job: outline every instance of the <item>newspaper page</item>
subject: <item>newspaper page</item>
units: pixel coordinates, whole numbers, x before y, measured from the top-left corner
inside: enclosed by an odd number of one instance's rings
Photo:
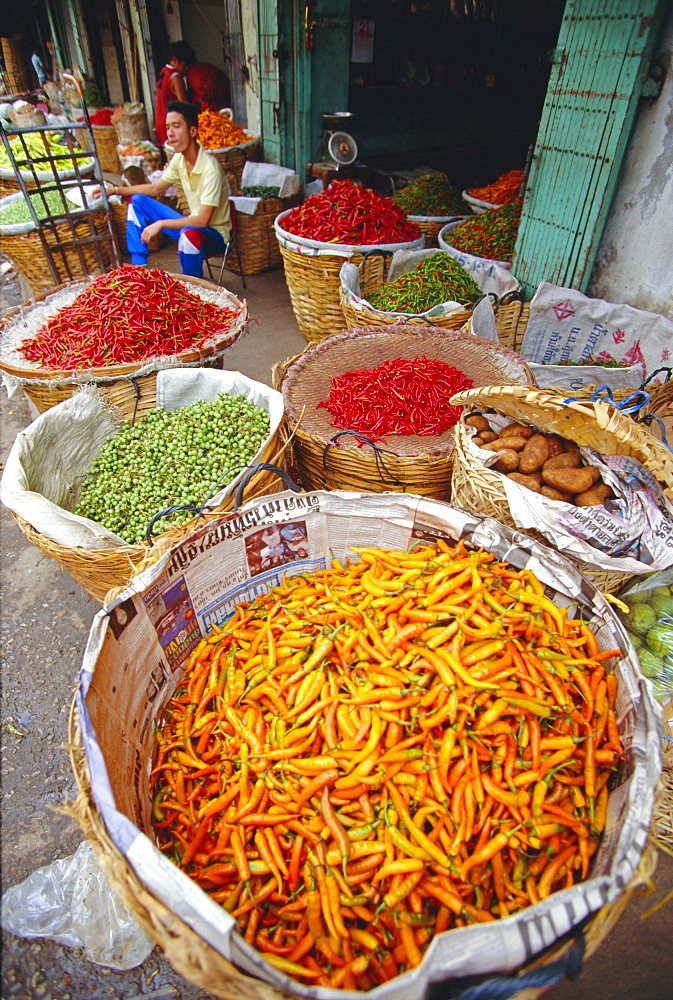
[[[77,707],[94,797],[111,838],[148,889],[207,942],[243,970],[298,996],[326,1000],[355,998],[358,994],[300,984],[272,968],[236,931],[231,917],[154,847],[150,818],[149,777],[155,750],[154,725],[180,679],[186,658],[212,622],[224,623],[238,600],[247,600],[291,574],[325,566],[333,556],[355,558],[361,545],[407,548],[424,539],[441,537],[487,548],[518,566],[530,565],[560,604],[574,603],[578,614],[593,621],[600,649],[623,649],[619,672],[618,724],[628,754],[611,796],[607,830],[589,879],[502,920],[452,930],[433,939],[420,966],[370,991],[375,1000],[423,999],[431,983],[454,977],[510,971],[522,964],[620,893],[637,868],[647,838],[655,788],[661,767],[660,713],[623,626],[602,595],[560,556],[537,542],[492,520],[442,502],[400,494],[311,493],[298,495],[287,492],[251,502],[235,514],[219,517],[161,556],[95,617],[78,684]]]

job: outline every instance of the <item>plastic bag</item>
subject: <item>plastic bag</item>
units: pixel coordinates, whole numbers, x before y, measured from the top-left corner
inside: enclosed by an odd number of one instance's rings
[[[638,655],[643,673],[652,681],[656,698],[663,703],[673,698],[673,567],[653,574],[635,584],[631,584],[619,597],[630,609],[622,617]]]
[[[154,943],[129,912],[122,901],[111,889],[96,862],[89,841],[83,841],[73,855],[36,870],[21,883],[7,890],[1,898],[2,928],[18,937],[29,938],[47,938],[67,947],[81,947],[91,962],[119,970],[131,969],[143,963],[153,949]]]

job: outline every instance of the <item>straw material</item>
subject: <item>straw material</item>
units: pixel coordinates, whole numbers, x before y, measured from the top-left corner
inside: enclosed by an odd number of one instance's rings
[[[528,368],[517,355],[488,341],[451,330],[436,332],[430,328],[399,324],[393,328],[362,328],[333,337],[274,368],[273,384],[283,394],[288,425],[295,432],[294,453],[303,484],[312,489],[409,492],[444,500],[449,499],[453,457],[453,428],[438,436],[389,435],[384,442],[358,447],[358,440],[350,435],[339,436],[337,445],[331,442],[338,433],[327,410],[316,405],[328,398],[332,377],[354,369],[372,368],[395,357],[413,358],[420,355],[446,362],[460,369],[479,386],[494,380],[503,385],[528,382],[530,375]]]
[[[179,526],[174,527],[156,537],[151,547],[145,542],[97,550],[72,548],[53,542],[16,514],[11,515],[30,542],[57,562],[89,594],[101,604],[105,603],[106,596],[110,591],[125,587],[134,575],[141,571],[149,561],[153,561],[169,547],[178,543],[202,524],[232,510],[234,506],[233,493],[217,507]],[[276,493],[284,487],[279,477],[272,471],[260,468],[251,477],[243,490],[243,502]],[[282,467],[283,456],[286,445],[279,428],[267,443],[259,462]]]
[[[114,228],[120,253],[127,253],[126,232],[126,226],[128,210],[128,202],[110,202],[113,227]],[[156,252],[162,247],[164,240],[164,236],[161,231],[152,237],[148,243],[149,252]]]
[[[340,289],[340,302],[348,329],[353,330],[364,326],[377,327],[386,327],[400,322],[402,318],[399,314],[380,312],[372,312],[348,301]],[[367,299],[385,284],[389,261],[375,253],[364,258],[358,267],[360,278],[360,289],[361,297]],[[431,320],[422,316],[403,316],[403,323],[450,329],[461,329],[471,317],[471,309],[461,309],[451,314],[438,316]]]
[[[69,749],[71,764],[78,788],[77,798],[59,809],[76,821],[91,845],[99,865],[111,887],[120,897],[143,929],[162,949],[171,966],[190,983],[223,1000],[290,1000],[297,996],[241,972],[224,958],[151,892],[141,882],[128,862],[111,839],[94,799],[74,701],[69,716]],[[655,847],[648,841],[633,878],[616,899],[603,907],[587,921],[583,928],[586,945],[584,955],[585,960],[591,956],[620,919],[634,890],[650,881],[656,867],[657,853]],[[566,939],[556,943],[541,956],[517,971],[522,974],[533,969],[539,969],[563,957],[572,943]],[[523,989],[512,995],[511,1000],[535,1000],[547,991],[547,987]]]
[[[673,454],[662,445],[643,427],[609,404],[580,401],[563,406],[558,395],[527,387],[510,386],[471,390],[455,395],[454,401],[497,411],[519,422],[531,424],[544,433],[552,433],[595,449],[601,454],[630,456],[641,462],[664,486],[667,493],[673,497]],[[455,428],[454,466],[451,489],[453,502],[459,506],[492,517],[548,545],[554,544],[533,529],[519,529],[512,516],[500,473],[482,464],[471,446],[463,418]],[[598,589],[615,593],[633,574],[595,569],[565,554]]]
[[[282,262],[280,249],[274,230],[274,220],[283,211],[299,203],[302,197],[298,194],[287,198],[266,198],[261,200],[254,215],[236,212],[235,244],[237,252],[227,257],[226,269],[238,274],[251,275],[280,267]]]
[[[446,219],[443,217],[437,220],[432,218],[424,219],[416,217],[409,217],[419,226],[425,237],[425,248],[438,248],[438,236],[440,231],[446,224]]]
[[[87,243],[82,241],[91,240],[93,234],[88,222],[82,219],[41,226],[47,245],[55,248],[74,239],[80,241],[80,253],[74,248],[61,252],[57,250],[53,254],[53,261],[62,280],[70,276],[74,278],[103,273],[111,266],[111,238],[109,233],[106,212],[91,212],[89,217],[95,234],[103,239]],[[51,271],[38,230],[34,229],[26,233],[12,234],[0,232],[0,252],[7,257],[24,276],[34,291],[52,290],[56,283]]]
[[[92,369],[86,372],[87,381],[97,384],[102,395],[121,410],[125,418],[131,420],[154,406],[156,382],[156,371],[138,377],[137,372],[147,365],[147,360],[131,364],[115,365]],[[23,390],[41,413],[67,398],[77,391],[81,383],[70,371],[53,371],[39,368],[17,367],[0,358],[0,370],[20,380]],[[207,348],[193,347],[171,357],[171,367],[180,367],[206,365],[212,361],[217,368],[222,366],[221,356],[238,338],[247,326],[247,304],[225,289],[218,289],[223,307],[238,309],[238,315],[228,331]],[[205,280],[181,274],[180,280],[190,285],[213,289],[217,287]],[[26,313],[26,303],[9,311],[0,323],[0,330],[17,315]],[[30,302],[40,303],[50,295],[66,289],[71,283],[66,283],[41,294]],[[54,380],[55,385],[43,384]],[[170,366],[158,364],[158,368]]]
[[[92,125],[91,126],[95,146],[101,169],[104,171],[116,174],[121,173],[121,164],[117,152],[117,136],[116,131],[113,125]]]
[[[150,139],[148,121],[146,110],[143,108],[131,114],[125,113],[118,115],[113,115],[112,121],[117,137],[117,143],[120,145],[127,145],[138,141]]]
[[[673,744],[665,740],[662,764],[662,794],[655,803],[654,816],[654,828],[657,841],[673,849]],[[663,706],[664,722],[664,732],[673,739],[673,699]]]
[[[363,260],[363,254],[354,254],[347,257],[340,255],[320,255],[312,256],[292,250],[280,244],[279,248],[283,262],[286,281],[296,321],[300,331],[309,342],[318,342],[346,329],[346,322],[340,300],[340,271],[345,260],[358,264]]]

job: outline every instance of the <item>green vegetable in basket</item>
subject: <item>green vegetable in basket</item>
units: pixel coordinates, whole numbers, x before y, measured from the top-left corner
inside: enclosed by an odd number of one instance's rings
[[[215,402],[200,401],[170,412],[158,409],[151,411],[133,426],[127,425],[104,445],[94,462],[83,487],[75,512],[104,526],[128,543],[143,540],[148,523],[159,511],[176,504],[187,504],[198,507],[236,477],[243,467],[247,466],[268,436],[270,423],[268,413],[252,404],[242,395],[234,396],[220,392]],[[182,511],[158,520],[153,530],[159,533],[193,518],[194,512]]]
[[[445,302],[455,301],[467,306],[471,305],[483,295],[482,291],[466,270],[448,253],[439,251],[424,260],[412,270],[407,272],[395,281],[384,286],[376,292],[370,295],[368,300],[375,308],[385,312],[402,312],[410,314],[419,314]]]
[[[32,194],[30,197],[39,221],[49,216],[59,216],[76,209],[71,203],[63,199],[58,191],[50,191],[43,194]],[[17,197],[11,202],[3,207],[0,211],[0,225],[14,225],[33,221],[26,199]],[[45,212],[45,200],[47,207]]]
[[[656,654],[647,649],[640,649],[638,655],[641,667],[644,674],[650,678],[655,678],[659,676],[664,668],[664,664]]]
[[[20,136],[10,136],[8,140],[19,169],[30,172],[32,162],[37,172],[51,172],[51,162],[47,157],[48,153],[57,157],[53,161],[57,170],[73,169],[73,159],[69,156],[57,156],[65,152],[64,147],[59,144],[54,133],[46,132],[42,133],[25,133]],[[0,168],[7,169],[12,169],[13,165],[3,144],[0,148]]]
[[[650,628],[654,627],[657,621],[657,615],[654,609],[648,604],[637,604],[629,614],[628,623],[629,628],[635,632],[643,634],[648,632]]]
[[[465,216],[465,204],[460,193],[442,173],[430,173],[414,180],[410,184],[393,195],[392,200],[409,215],[430,217],[447,216]]]
[[[259,185],[250,185],[242,188],[242,195],[248,197],[263,198],[278,198],[280,190],[279,186]]]
[[[663,657],[673,649],[673,630],[670,625],[662,624],[656,626],[648,631],[646,641],[649,648],[656,656]]]

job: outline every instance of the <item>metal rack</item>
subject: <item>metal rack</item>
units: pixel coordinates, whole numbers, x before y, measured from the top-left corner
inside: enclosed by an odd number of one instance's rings
[[[120,264],[116,239],[99,159],[97,155],[88,111],[78,82],[68,75],[68,82],[76,86],[82,99],[83,121],[13,127],[5,127],[0,118],[0,136],[36,229],[55,285],[85,276],[95,269],[100,273]],[[48,133],[64,133],[66,145],[56,153],[44,142],[44,155],[37,155],[28,148],[27,136]],[[93,181],[99,184],[102,207],[92,208],[88,204],[84,188]],[[94,225],[93,215],[102,211],[106,214],[107,232],[98,232]],[[64,211],[55,213],[48,203],[47,194],[57,191]],[[83,207],[77,208],[67,199],[66,192],[78,189]],[[74,175],[67,180],[58,176],[65,171],[55,160],[70,160],[67,171]],[[94,165],[93,177],[85,176],[81,170],[83,163],[92,161]],[[44,217],[39,219],[33,199],[41,200]],[[18,153],[11,147],[10,138],[19,142],[21,148]],[[32,173],[32,186],[28,187],[23,174]],[[53,174],[53,180],[42,180],[37,174]]]

